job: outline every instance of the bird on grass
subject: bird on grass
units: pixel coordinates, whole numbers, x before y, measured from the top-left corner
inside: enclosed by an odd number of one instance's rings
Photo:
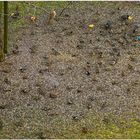
[[[11,13],[11,17],[14,19],[17,19],[19,16],[19,8],[17,4],[15,12]]]

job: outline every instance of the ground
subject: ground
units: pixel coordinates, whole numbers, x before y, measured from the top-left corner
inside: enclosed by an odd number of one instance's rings
[[[140,14],[140,6],[138,2],[74,2],[72,6],[64,11],[61,16],[57,16],[52,25],[47,25],[47,15],[43,14],[38,18],[37,22],[21,28],[15,32],[11,27],[9,35],[9,40],[11,49],[5,60],[0,65],[0,138],[140,138],[140,96],[139,92],[140,88],[140,54],[140,42],[134,39],[140,34]],[[121,16],[127,14],[133,17],[133,20],[122,19]],[[92,29],[87,26],[90,24],[95,24]],[[60,8],[55,11],[60,14]]]

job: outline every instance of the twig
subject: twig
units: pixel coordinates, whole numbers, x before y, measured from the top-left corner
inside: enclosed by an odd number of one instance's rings
[[[66,6],[67,7],[64,7],[59,15],[60,16],[61,16],[63,12],[67,9],[70,4],[72,4],[71,0]]]

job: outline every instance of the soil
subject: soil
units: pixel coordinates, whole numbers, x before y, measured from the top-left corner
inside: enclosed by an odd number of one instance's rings
[[[37,22],[20,29],[16,34],[17,36],[16,41],[11,44],[12,48],[10,52],[6,57],[5,61],[0,64],[0,138],[73,138],[72,131],[69,132],[72,134],[66,137],[62,131],[70,126],[78,126],[81,119],[84,123],[80,123],[80,128],[83,133],[87,133],[89,128],[93,128],[86,118],[90,115],[91,118],[97,118],[101,122],[108,120],[113,116],[115,123],[120,119],[127,120],[136,118],[139,122],[140,112],[140,93],[140,42],[134,39],[140,34],[140,12],[139,3],[135,2],[102,2],[102,4],[94,5],[90,2],[83,2],[80,6],[75,2],[73,7],[66,9],[61,16],[56,18],[52,25],[46,25],[46,19],[43,14]],[[134,18],[131,20],[126,20],[123,16],[129,15]],[[87,26],[91,24],[95,24],[93,28]],[[10,31],[10,36],[16,32]],[[58,13],[62,10],[60,9],[55,11]],[[88,125],[88,128],[87,128],[81,124]]]

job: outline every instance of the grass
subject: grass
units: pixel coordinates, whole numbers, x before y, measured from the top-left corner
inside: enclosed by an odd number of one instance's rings
[[[139,139],[140,137],[140,123],[138,121],[134,120],[125,121],[123,120],[118,120],[118,122],[116,123],[111,122],[107,123],[107,124],[103,122],[98,119],[88,118],[89,120],[84,121],[84,123],[81,121],[77,124],[71,126],[67,128],[67,127],[63,129],[61,133],[63,135],[61,136],[60,134],[55,136],[55,138],[74,138],[76,139],[81,138],[88,139],[86,138],[92,139],[94,138],[99,139],[103,139],[101,138],[108,139],[114,139],[112,138],[119,139],[117,138],[126,139]],[[83,132],[82,127],[82,125],[87,127],[87,132]]]
[[[9,14],[13,13],[15,11],[17,4],[19,8],[20,18],[16,20],[14,20],[10,23],[9,23],[11,27],[15,29],[19,27],[22,27],[27,24],[25,23],[27,22],[25,18],[27,16],[36,16],[37,18],[38,19],[42,13],[43,15],[46,10],[48,15],[48,13],[49,13],[51,9],[55,9],[60,8],[66,7],[65,6],[67,2],[59,2],[55,1],[57,2],[32,2],[31,4],[35,5],[33,6],[28,4],[30,3],[25,2],[9,2]]]
[[[119,119],[114,116],[110,115],[106,116],[106,119],[104,119],[99,116],[95,116],[95,114],[87,114],[84,118],[77,120],[69,120],[68,122],[63,118],[58,116],[54,116],[51,121],[53,121],[52,126],[52,127],[48,129],[46,123],[45,125],[43,117],[45,115],[39,111],[35,110],[32,112],[34,117],[30,123],[27,119],[26,121],[27,118],[20,118],[20,126],[18,120],[16,120],[17,124],[15,126],[15,122],[11,123],[10,124],[10,125],[5,127],[4,122],[2,123],[0,131],[0,138],[38,138],[42,137],[47,138],[55,138],[62,139],[60,138],[71,139],[80,139],[78,138],[87,139],[95,139],[93,138],[99,139],[103,139],[101,138],[108,139],[139,139],[140,137],[140,120],[138,119],[129,119],[127,120],[120,118]],[[26,125],[31,127],[30,128],[30,132],[27,130]],[[29,123],[28,125],[27,122]]]

